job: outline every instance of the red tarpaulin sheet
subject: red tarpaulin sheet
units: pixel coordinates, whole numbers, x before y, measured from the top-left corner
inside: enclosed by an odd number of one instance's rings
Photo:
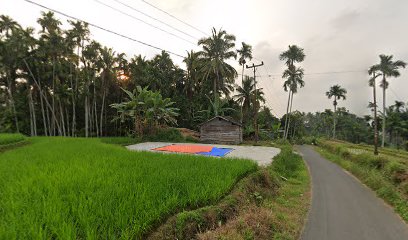
[[[208,146],[190,145],[169,145],[167,146],[153,149],[151,150],[160,151],[174,152],[183,153],[191,153],[195,154],[201,152],[212,152],[210,151],[214,148],[212,146]]]

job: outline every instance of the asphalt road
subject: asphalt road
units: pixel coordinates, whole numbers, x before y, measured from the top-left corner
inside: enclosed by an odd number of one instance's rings
[[[337,165],[323,158],[309,146],[300,146],[296,149],[302,154],[310,169],[312,177],[312,205],[304,231],[300,239],[308,240],[408,240],[408,226],[395,214],[391,208],[375,195],[375,193],[362,184],[355,178],[344,171]]]

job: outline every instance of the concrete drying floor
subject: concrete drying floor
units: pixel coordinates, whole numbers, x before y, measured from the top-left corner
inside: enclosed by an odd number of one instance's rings
[[[127,149],[135,151],[148,151],[160,153],[168,153],[170,152],[157,151],[151,150],[153,149],[170,145],[180,145],[180,144],[184,145],[188,144],[189,145],[195,145],[212,146],[220,148],[230,148],[235,149],[223,157],[232,158],[239,158],[250,159],[256,161],[260,166],[264,166],[270,164],[275,156],[280,153],[280,149],[272,147],[252,146],[225,145],[211,144],[205,144],[183,143],[175,143],[153,142],[145,142],[143,143],[127,146]],[[184,154],[183,152],[179,154]]]

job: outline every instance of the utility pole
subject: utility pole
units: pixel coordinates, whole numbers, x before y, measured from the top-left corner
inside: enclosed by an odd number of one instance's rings
[[[245,65],[247,69],[252,68],[253,68],[254,80],[255,94],[254,105],[255,111],[254,118],[255,136],[255,142],[258,142],[259,134],[258,124],[257,120],[258,116],[258,105],[257,103],[258,93],[256,85],[256,68],[264,65],[264,63],[262,60],[261,64],[255,65],[253,62],[252,66]]]

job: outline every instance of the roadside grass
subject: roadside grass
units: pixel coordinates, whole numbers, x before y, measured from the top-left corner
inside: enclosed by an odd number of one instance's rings
[[[362,153],[356,154],[348,149],[356,146],[349,143],[345,145],[341,144],[337,144],[333,141],[321,141],[316,148],[321,155],[334,162],[350,172],[358,178],[364,183],[376,192],[378,196],[382,198],[388,203],[393,206],[396,212],[408,223],[408,162],[395,157],[395,155],[388,155],[383,153],[378,156],[375,156],[370,153]]]
[[[162,225],[150,234],[147,239],[198,239],[202,240],[223,239],[239,240],[244,239],[298,239],[302,230],[310,204],[310,180],[308,171],[301,157],[293,152],[291,146],[281,146],[281,152],[270,166],[260,169],[241,180],[228,195],[216,204],[195,210],[182,212],[170,218]]]
[[[0,239],[142,239],[144,234],[171,215],[184,210],[192,209],[215,203],[231,190],[238,180],[257,169],[256,163],[246,160],[213,158],[185,155],[160,154],[145,152],[132,152],[115,145],[102,143],[100,139],[66,138],[53,138],[39,137],[30,139],[32,144],[0,154]],[[124,141],[114,140],[121,145]]]

